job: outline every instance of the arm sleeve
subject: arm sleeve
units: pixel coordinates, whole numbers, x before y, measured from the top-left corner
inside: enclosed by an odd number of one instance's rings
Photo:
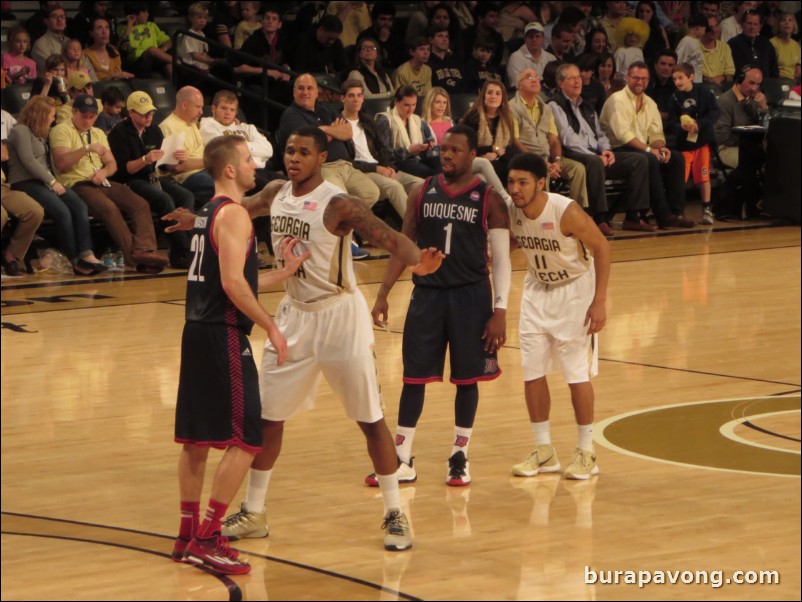
[[[494,308],[502,309],[506,309],[508,304],[511,278],[510,241],[509,229],[499,228],[489,229],[489,235],[493,266],[492,275],[494,294]]]
[[[26,127],[21,127],[17,126],[12,129],[9,135],[9,146],[13,147],[21,163],[25,168],[29,174],[35,177],[45,184],[49,183],[54,179],[54,175],[39,161],[34,157],[30,130]]]

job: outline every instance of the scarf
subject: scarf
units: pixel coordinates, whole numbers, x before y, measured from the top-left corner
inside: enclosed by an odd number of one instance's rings
[[[492,135],[486,115],[482,112],[479,113],[478,146],[486,146],[506,148],[511,144],[511,133],[506,122],[500,114],[498,117],[498,127],[497,125],[495,140]]]
[[[421,118],[413,113],[408,120],[411,132],[407,129],[407,125],[399,115],[396,107],[384,114],[388,117],[391,127],[393,148],[400,148],[407,149],[412,144],[420,144],[424,143],[421,128]]]

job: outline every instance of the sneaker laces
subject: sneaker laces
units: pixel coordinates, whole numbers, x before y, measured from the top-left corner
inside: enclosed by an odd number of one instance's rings
[[[248,512],[242,508],[240,511],[236,513],[229,516],[224,520],[223,525],[229,527],[236,525],[247,517]]]
[[[381,528],[387,531],[389,535],[404,535],[404,531],[405,533],[402,517],[399,511],[390,511],[384,519]]]
[[[216,550],[224,556],[231,559],[237,559],[240,553],[235,549],[230,547],[228,537],[217,535],[215,542],[215,546]]]

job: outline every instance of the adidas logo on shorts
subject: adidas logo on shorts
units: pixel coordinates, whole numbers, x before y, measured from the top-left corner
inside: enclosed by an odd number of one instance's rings
[[[241,355],[246,357],[251,356],[252,356],[252,353],[250,349],[245,349],[242,353]]]

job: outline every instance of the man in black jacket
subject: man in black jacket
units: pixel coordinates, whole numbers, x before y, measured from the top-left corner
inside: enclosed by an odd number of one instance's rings
[[[406,208],[408,192],[414,185],[423,182],[421,178],[396,169],[389,149],[381,142],[375,121],[361,110],[364,100],[364,83],[355,79],[350,79],[343,83],[343,117],[352,126],[354,158],[353,165],[378,186],[382,198],[388,198],[399,217],[403,218]]]
[[[179,207],[194,210],[194,194],[170,178],[159,179],[155,165],[165,152],[161,150],[163,135],[160,129],[152,125],[156,108],[150,96],[144,92],[135,91],[127,99],[128,117],[111,129],[108,135],[109,146],[119,168],[110,178],[124,185],[149,202],[152,211],[161,217]],[[190,237],[187,231],[178,231],[167,235],[170,266],[179,269],[187,269],[190,264]],[[169,223],[159,220],[155,220],[160,234]]]

